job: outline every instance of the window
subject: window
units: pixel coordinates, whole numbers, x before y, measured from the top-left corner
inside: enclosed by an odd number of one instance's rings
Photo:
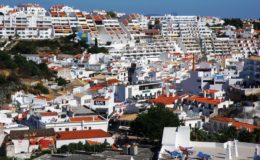
[[[93,128],[89,127],[89,131],[90,130]]]
[[[84,99],[84,103],[90,103],[91,100],[90,99],[86,99],[85,101]]]
[[[73,128],[73,131],[76,131],[77,129],[78,128]]]
[[[61,129],[63,128],[59,128],[59,131],[63,130]]]
[[[65,131],[69,131],[69,128],[65,128]]]

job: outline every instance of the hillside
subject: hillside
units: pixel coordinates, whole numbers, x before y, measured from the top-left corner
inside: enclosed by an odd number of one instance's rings
[[[13,56],[10,55],[4,52],[0,51],[0,102],[5,102],[9,100],[10,100],[10,96],[12,92],[17,91],[22,89],[22,90],[37,94],[42,93],[42,91],[46,93],[46,89],[44,86],[40,85],[34,87],[28,86],[25,85],[24,79],[38,80],[45,79],[51,80],[56,78],[56,73],[53,72],[48,69],[47,65],[43,63],[39,64],[34,63],[36,62],[31,61],[27,61],[25,57],[22,56],[17,54]]]
[[[77,40],[75,43],[75,36],[74,34],[69,36],[56,39],[48,40],[15,40],[16,44],[11,47],[12,48],[8,50],[9,53],[14,54],[18,53],[25,54],[49,53],[60,54],[58,53],[73,55],[81,53],[85,51],[86,50],[91,53],[101,53],[99,52],[107,53],[107,49],[102,47],[97,47],[97,45],[91,46],[90,46],[86,43],[87,42],[82,40],[77,42]]]

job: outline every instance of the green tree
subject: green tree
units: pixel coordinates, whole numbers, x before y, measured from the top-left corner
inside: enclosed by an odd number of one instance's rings
[[[238,140],[242,142],[250,142],[251,136],[251,135],[247,130],[243,129],[242,128],[239,132],[238,136]]]
[[[84,49],[88,49],[89,47],[89,46],[85,40],[82,40],[78,42],[81,48],[82,46]]]
[[[254,143],[260,143],[260,129],[255,129],[252,134],[251,138],[251,142]]]
[[[0,68],[4,68],[13,69],[17,68],[17,66],[11,57],[11,56],[6,53],[2,51],[0,51]]]
[[[66,86],[68,83],[66,80],[60,77],[59,76],[56,80],[56,81],[58,84],[58,86]]]
[[[260,22],[254,22],[253,24],[254,26],[255,31],[256,30],[260,30]]]
[[[193,128],[191,131],[191,135],[190,133],[191,137],[191,140],[196,141],[207,141],[207,132],[203,130],[197,128]]]
[[[131,123],[131,128],[132,130],[136,135],[146,137],[152,139],[150,140],[161,139],[163,132],[164,127],[175,127],[180,126],[180,121],[177,115],[170,111],[168,109],[161,105],[157,105],[159,106],[152,106],[150,109],[149,108],[147,113],[143,113],[138,115],[137,119]]]
[[[68,145],[62,145],[61,148],[58,149],[58,152],[61,153],[66,153],[70,150],[69,149]]]
[[[229,19],[224,19],[225,22],[224,25],[231,25],[236,27],[237,28],[242,28],[243,26],[243,21],[241,19],[237,18],[233,18]]]
[[[229,127],[224,129],[219,132],[218,137],[218,141],[220,142],[224,142],[236,139],[238,138],[238,136],[236,128],[232,126]]]
[[[103,47],[93,46],[89,48],[88,51],[90,53],[95,53],[93,54],[98,53],[108,53],[108,50],[105,48]]]
[[[112,11],[108,11],[107,14],[108,15],[112,18],[117,18],[117,14],[116,13]]]
[[[96,37],[95,39],[95,45],[97,48],[98,45],[98,41]]]
[[[38,85],[34,86],[34,89],[38,91],[40,92],[38,93],[45,94],[49,94],[49,92],[48,88],[44,86],[41,84],[36,84]]]

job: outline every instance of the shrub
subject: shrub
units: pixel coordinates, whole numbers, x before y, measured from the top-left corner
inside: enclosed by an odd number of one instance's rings
[[[49,94],[49,92],[48,88],[44,86],[41,84],[36,84],[38,85],[34,86],[34,89],[38,91],[42,94]]]

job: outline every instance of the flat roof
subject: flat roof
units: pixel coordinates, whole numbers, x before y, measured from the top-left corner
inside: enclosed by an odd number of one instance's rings
[[[260,61],[260,56],[250,56],[248,59],[250,60],[259,61]]]
[[[91,116],[84,116],[72,117],[68,118],[70,119],[70,122],[82,122],[82,121],[87,122],[91,122],[94,121],[92,122],[96,121],[94,122],[100,121],[104,121],[106,120],[102,117],[100,116],[96,116],[95,115]]]
[[[120,121],[133,121],[137,118],[138,114],[125,114],[119,117],[121,118],[117,119]]]
[[[214,160],[221,160],[225,159],[226,153],[226,149],[225,149],[222,147],[216,147],[212,148],[204,147],[195,147],[194,150],[196,151],[200,151],[204,153],[208,154],[212,156]],[[231,147],[231,154],[233,159],[237,159],[252,160],[254,155],[255,149],[255,147],[244,147],[238,146],[238,156],[240,157],[235,157],[235,152],[234,148]]]

